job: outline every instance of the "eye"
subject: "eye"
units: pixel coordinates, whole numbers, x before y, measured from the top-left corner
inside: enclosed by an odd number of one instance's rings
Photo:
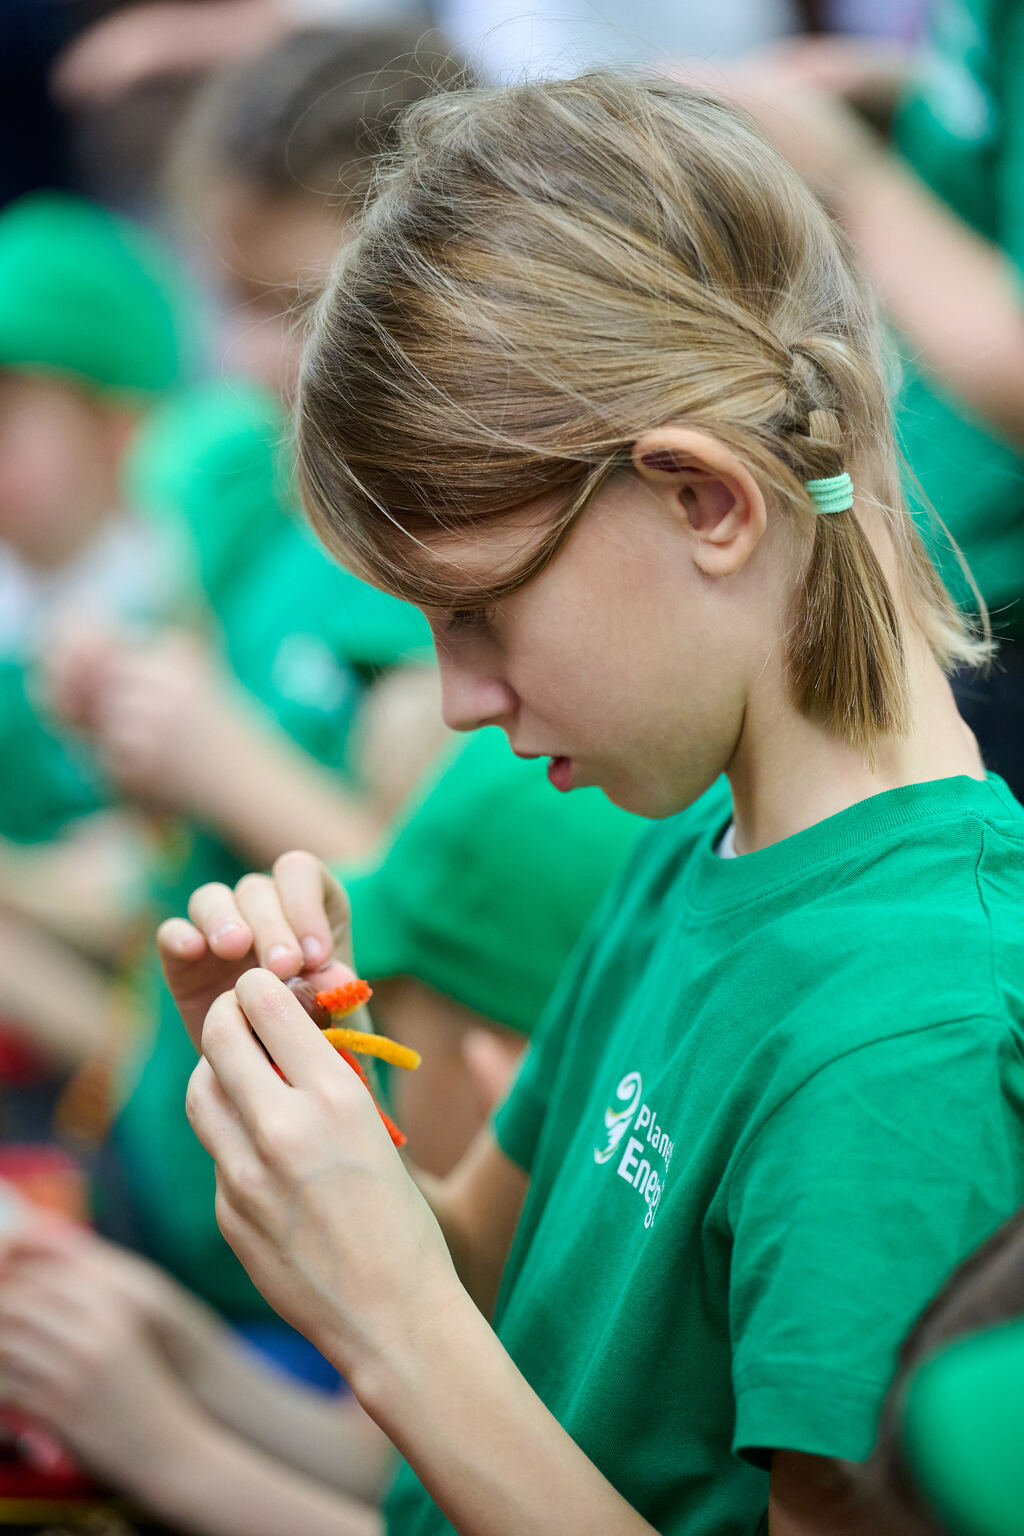
[[[446,620],[445,627],[448,632],[466,632],[486,629],[492,616],[492,610],[483,607],[454,610]]]

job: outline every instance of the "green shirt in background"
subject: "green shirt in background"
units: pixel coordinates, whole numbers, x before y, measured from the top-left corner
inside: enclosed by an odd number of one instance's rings
[[[1000,781],[952,778],[884,793],[756,854],[725,860],[714,851],[731,816],[724,785],[644,839],[622,884],[610,893],[561,985],[494,1129],[504,1150],[532,1179],[496,1310],[497,1334],[542,1400],[619,1491],[663,1536],[750,1536],[767,1528],[767,1450],[781,1448],[855,1460],[868,1455],[900,1338],[955,1265],[1024,1200],[1024,813]],[[452,1529],[405,1467],[391,1495],[388,1529],[398,1536],[432,1536]]]
[[[138,448],[132,484],[160,514],[183,524],[192,547],[195,576],[214,642],[245,690],[287,737],[351,783],[350,732],[360,701],[376,670],[426,655],[430,634],[420,612],[359,582],[330,561],[289,504],[287,478],[280,465],[285,426],[272,401],[242,382],[201,388],[168,404]],[[187,1284],[235,1319],[263,1318],[270,1310],[219,1233],[214,1216],[214,1166],[187,1123],[183,1095],[196,1058],[152,954],[138,982],[142,1016],[153,1024],[127,1065],[115,1135],[142,1240],[148,1251]],[[234,884],[253,862],[226,846],[214,828],[182,824],[172,836],[151,896],[158,917],[185,913],[192,890],[210,880]]]
[[[907,162],[952,211],[1005,253],[1008,265],[1017,277],[1024,269],[1024,8],[1015,0],[936,0],[917,75],[896,122],[896,143]],[[904,379],[896,403],[897,429],[914,476],[963,552],[999,633],[1024,632],[1024,456],[904,350]],[[947,540],[926,514],[921,526],[950,590],[968,609],[977,606]],[[913,483],[907,485],[912,507],[922,507]]]

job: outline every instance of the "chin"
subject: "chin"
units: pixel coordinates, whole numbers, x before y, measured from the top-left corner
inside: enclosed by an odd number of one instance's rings
[[[719,775],[715,774],[705,782],[703,778],[687,784],[678,783],[660,784],[634,782],[602,783],[601,787],[607,798],[622,809],[645,819],[656,820],[668,819],[685,810],[703,795]]]
[[[630,785],[608,785],[600,784],[601,790],[610,801],[621,809],[643,818],[654,820],[666,819],[684,807],[677,803],[667,803],[664,795],[659,796],[650,786]]]

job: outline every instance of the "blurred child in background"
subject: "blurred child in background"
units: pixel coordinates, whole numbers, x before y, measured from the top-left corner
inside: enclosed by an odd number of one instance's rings
[[[186,376],[194,343],[188,297],[168,255],[141,231],[85,201],[58,194],[35,194],[0,214],[0,955],[0,1013],[65,1067],[96,1047],[106,1030],[107,977],[88,958],[113,959],[139,915],[150,836],[144,818],[127,810],[97,754],[59,725],[50,695],[49,662],[63,630],[85,624],[118,622],[135,645],[187,607],[182,541],[148,514],[126,485],[125,466],[156,404]],[[9,1098],[7,1135],[24,1100]],[[23,986],[23,977],[46,974],[48,987]],[[81,1001],[77,1017],[65,1005],[71,994]],[[82,698],[77,707],[88,715],[93,702]]]

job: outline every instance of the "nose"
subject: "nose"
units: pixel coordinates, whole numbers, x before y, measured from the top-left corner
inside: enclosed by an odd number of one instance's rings
[[[517,697],[509,685],[499,678],[455,661],[439,650],[439,661],[442,690],[442,716],[449,729],[456,731],[472,731],[485,725],[509,723],[515,709]]]

